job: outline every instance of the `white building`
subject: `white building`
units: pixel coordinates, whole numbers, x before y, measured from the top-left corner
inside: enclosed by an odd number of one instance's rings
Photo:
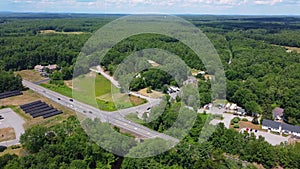
[[[270,120],[264,119],[262,125],[262,129],[264,129],[276,132],[290,134],[295,136],[300,137],[300,126],[296,126],[279,122],[274,121]]]

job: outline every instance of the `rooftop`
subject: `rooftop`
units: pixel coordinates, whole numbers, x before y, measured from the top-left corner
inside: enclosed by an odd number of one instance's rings
[[[284,114],[284,109],[277,107],[272,111],[273,116],[278,116],[282,117]]]

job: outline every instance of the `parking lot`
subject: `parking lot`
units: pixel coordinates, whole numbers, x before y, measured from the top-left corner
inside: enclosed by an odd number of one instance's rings
[[[21,135],[25,132],[23,125],[25,122],[22,118],[11,109],[10,108],[0,109],[0,115],[5,119],[0,120],[0,128],[13,128],[16,136],[16,138],[15,140],[5,141],[0,143],[0,146],[9,146],[19,144],[19,140]],[[3,133],[0,133],[0,137],[2,134]]]
[[[252,132],[250,133],[254,133],[257,138],[260,136],[264,137],[266,141],[272,145],[280,145],[280,143],[288,142],[288,141],[290,137],[291,136],[286,137],[270,133],[271,132],[266,132],[258,130],[257,132]],[[247,129],[243,128],[245,129],[241,129],[240,132],[243,132]]]
[[[224,108],[218,109],[220,108],[213,107],[212,108],[208,110],[201,109],[197,112],[199,113],[203,113],[203,111],[206,111],[206,113],[211,114],[221,114],[223,116],[223,120],[215,119],[213,119],[210,123],[210,124],[215,125],[217,125],[219,123],[224,123],[225,127],[228,128],[230,127],[231,120],[235,117],[240,117],[241,119],[244,118],[248,119],[248,121],[252,121],[253,119],[253,117],[247,116],[241,116],[225,113],[223,112],[226,111]]]

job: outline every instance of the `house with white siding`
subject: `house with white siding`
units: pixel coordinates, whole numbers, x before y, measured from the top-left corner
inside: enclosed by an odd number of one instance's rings
[[[274,121],[270,120],[264,119],[262,123],[262,129],[264,129],[272,131],[281,133],[290,134],[295,136],[300,137],[300,126],[296,126],[284,123]]]

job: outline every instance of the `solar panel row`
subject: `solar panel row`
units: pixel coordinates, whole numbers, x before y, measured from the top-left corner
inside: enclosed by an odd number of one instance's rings
[[[39,100],[40,101],[37,101],[20,106],[21,109],[27,113],[28,113],[34,118],[42,116],[43,118],[47,118],[60,114],[62,114],[62,112],[54,108]]]
[[[38,103],[41,103],[41,101],[39,100],[37,101],[23,105],[20,106],[21,109],[25,108]]]
[[[15,96],[20,95],[22,95],[22,92],[20,91],[12,91],[8,92],[0,93],[0,99],[2,99]]]

